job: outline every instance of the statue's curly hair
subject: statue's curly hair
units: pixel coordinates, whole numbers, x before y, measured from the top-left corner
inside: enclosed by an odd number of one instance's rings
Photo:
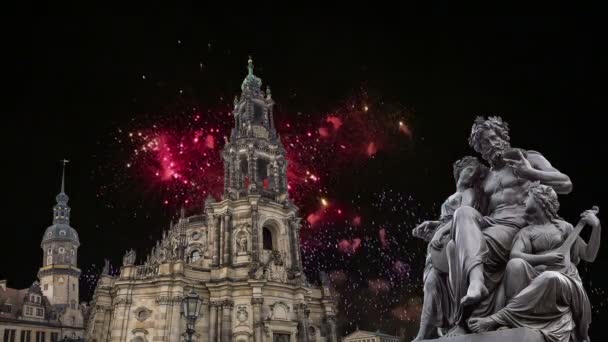
[[[483,132],[491,128],[499,137],[507,142],[511,141],[510,140],[509,131],[509,126],[507,122],[503,121],[500,116],[491,116],[486,119],[482,116],[478,116],[474,122],[469,139],[469,145],[475,149],[475,150],[479,150],[479,138],[482,133]]]
[[[542,184],[538,181],[531,183],[528,189],[528,192],[535,200],[543,210],[548,217],[553,221],[562,219],[558,214],[559,209],[560,205],[557,194],[552,187]]]
[[[476,180],[485,178],[489,170],[477,157],[471,156],[466,156],[453,163],[453,173],[455,181],[458,182],[459,177],[461,172],[467,167],[472,165],[476,167],[475,178]]]

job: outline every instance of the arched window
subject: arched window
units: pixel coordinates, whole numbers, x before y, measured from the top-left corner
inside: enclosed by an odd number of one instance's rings
[[[52,263],[52,255],[49,255],[47,258],[47,265],[51,265]]]
[[[199,260],[200,260],[200,252],[199,250],[195,250],[191,252],[190,258],[191,262],[195,262]]]
[[[266,250],[273,250],[273,242],[271,230],[265,227],[263,229],[263,249]]]
[[[47,250],[47,255],[52,255],[52,249],[50,248],[48,249]]]

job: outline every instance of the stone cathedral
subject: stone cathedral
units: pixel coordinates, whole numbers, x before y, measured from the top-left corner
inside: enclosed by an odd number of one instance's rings
[[[233,115],[236,123],[221,154],[224,162],[224,189],[221,201],[209,196],[197,214],[187,216],[183,208],[178,222],[172,222],[146,258],[138,265],[133,249],[125,254],[120,274],[115,277],[103,272],[97,284],[92,302],[86,333],[87,341],[181,341],[185,340],[186,320],[180,313],[183,296],[193,288],[203,299],[203,306],[195,327],[195,341],[235,341],[239,342],[294,341],[337,341],[334,302],[327,277],[321,273],[321,287],[308,284],[303,272],[299,239],[300,221],[297,208],[288,197],[285,151],[273,123],[273,101],[270,90],[262,91],[262,80],[253,74],[253,61],[248,60],[248,74],[242,83],[240,99],[235,97]]]

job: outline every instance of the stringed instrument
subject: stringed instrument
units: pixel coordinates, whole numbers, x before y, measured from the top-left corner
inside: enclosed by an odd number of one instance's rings
[[[568,236],[564,242],[558,247],[552,250],[546,251],[541,254],[558,253],[563,254],[564,258],[562,262],[558,265],[551,265],[547,266],[545,270],[558,271],[563,271],[567,270],[570,266],[571,262],[571,250],[572,246],[576,240],[583,228],[585,227],[586,223],[581,219],[577,225],[574,229]],[[596,216],[599,212],[599,206],[593,206],[591,210]]]

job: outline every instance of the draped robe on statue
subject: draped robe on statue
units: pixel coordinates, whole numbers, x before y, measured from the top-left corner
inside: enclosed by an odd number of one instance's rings
[[[479,317],[486,317],[504,307],[504,294],[500,285],[503,277],[505,268],[509,259],[513,240],[519,230],[525,226],[524,214],[525,208],[521,205],[503,205],[495,208],[490,215],[484,216],[472,207],[462,207],[457,210],[453,218],[452,239],[447,247],[447,253],[449,264],[449,288],[452,301],[452,313],[451,322],[458,323],[463,319],[463,308],[460,302],[467,292],[469,275],[470,271],[479,264],[483,264],[484,276],[484,284],[489,292],[488,296],[480,303],[475,306],[472,316]]]
[[[505,293],[513,293],[514,297],[508,302],[506,306],[490,317],[501,325],[513,327],[526,327],[540,330],[548,342],[588,341],[588,328],[591,322],[591,307],[576,266],[580,260],[579,251],[584,244],[579,236],[570,253],[572,262],[565,271],[547,271],[541,272],[522,259],[511,259],[507,267],[507,275],[504,280]],[[529,226],[521,230],[517,235],[514,240],[522,243],[524,247],[523,253],[530,254],[537,254],[558,248],[573,230],[572,225],[564,221],[557,221],[555,226]]]

